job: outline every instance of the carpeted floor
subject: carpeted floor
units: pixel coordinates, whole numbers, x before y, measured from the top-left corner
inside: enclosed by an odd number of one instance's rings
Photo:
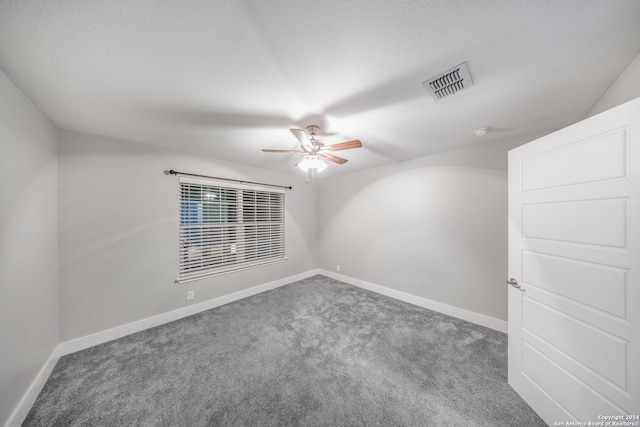
[[[61,358],[22,426],[409,426],[542,426],[546,425],[507,384],[507,335],[320,276],[314,277],[79,352]]]

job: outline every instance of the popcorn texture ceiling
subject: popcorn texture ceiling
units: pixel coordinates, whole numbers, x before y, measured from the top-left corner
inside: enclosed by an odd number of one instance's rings
[[[524,143],[582,119],[630,62],[640,53],[640,2],[633,0],[496,0],[314,1],[108,0],[0,0],[0,66],[58,127],[168,148],[194,154],[295,173],[299,155],[262,153],[261,148],[289,149],[298,147],[288,128],[321,125],[320,139],[327,144],[359,138],[365,148],[343,152],[347,165],[332,165],[322,174],[346,172],[487,142],[507,139]],[[466,60],[475,85],[435,103],[420,83]],[[473,130],[489,126],[496,130],[478,139]]]

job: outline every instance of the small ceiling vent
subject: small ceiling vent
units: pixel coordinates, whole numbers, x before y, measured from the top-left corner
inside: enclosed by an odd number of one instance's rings
[[[469,87],[473,86],[473,82],[466,62],[465,62],[437,76],[422,83],[427,90],[436,101],[443,98],[454,94]]]

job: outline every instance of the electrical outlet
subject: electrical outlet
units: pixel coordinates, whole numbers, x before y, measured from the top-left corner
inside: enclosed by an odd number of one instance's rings
[[[194,291],[192,290],[187,292],[187,300],[193,300],[194,298]]]
[[[341,271],[341,269],[340,265],[337,265],[336,267],[336,271],[339,272]]]

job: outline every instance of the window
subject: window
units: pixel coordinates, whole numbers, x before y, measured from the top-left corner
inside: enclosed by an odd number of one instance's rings
[[[284,190],[275,189],[209,180],[180,177],[179,265],[179,283],[214,275],[236,271],[286,260],[284,252]]]

